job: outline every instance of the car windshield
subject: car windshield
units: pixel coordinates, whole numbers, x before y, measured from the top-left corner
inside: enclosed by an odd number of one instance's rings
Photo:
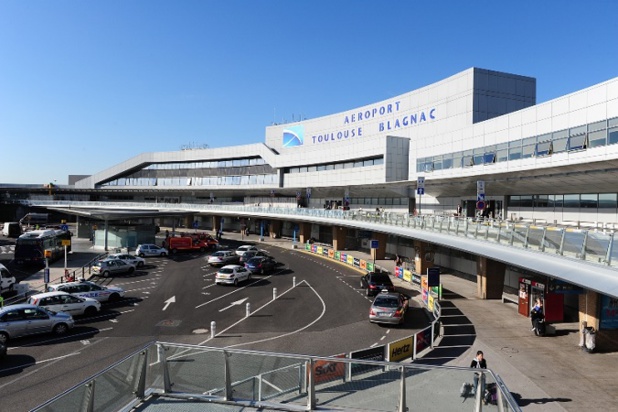
[[[250,259],[246,262],[249,264],[259,264],[263,259],[260,257],[255,257]]]
[[[371,277],[371,281],[375,283],[385,284],[388,285],[392,284],[388,275],[375,275]]]
[[[224,274],[230,274],[234,272],[234,270],[230,268],[224,268],[220,269],[219,273]]]
[[[377,297],[374,303],[374,306],[389,308],[394,308],[398,307],[398,301],[396,298],[390,297]]]

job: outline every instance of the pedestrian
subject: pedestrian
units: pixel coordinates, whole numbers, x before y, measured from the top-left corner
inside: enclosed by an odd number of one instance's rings
[[[538,326],[538,323],[544,319],[543,306],[542,302],[540,298],[536,298],[534,307],[532,309],[530,313],[530,315],[532,326],[532,331],[536,330]]]
[[[474,368],[487,369],[487,363],[484,357],[483,351],[478,350],[476,356],[471,363],[470,368]],[[475,372],[474,377],[474,385],[473,389],[475,393],[478,388],[478,384],[479,380],[480,372]],[[482,394],[485,388],[484,387],[480,388]]]

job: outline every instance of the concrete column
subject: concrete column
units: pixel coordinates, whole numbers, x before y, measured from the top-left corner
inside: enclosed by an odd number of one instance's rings
[[[183,218],[184,220],[184,224],[185,228],[189,229],[193,228],[193,224],[195,216],[192,214],[190,215],[188,215]]]
[[[596,332],[595,351],[608,352],[613,352],[618,351],[618,330],[612,329],[605,329],[599,330],[600,324],[601,298],[601,294],[589,290],[585,293],[579,295],[579,333],[581,335],[584,324],[588,327],[593,327]]]
[[[419,240],[415,240],[414,243],[415,254],[414,260],[416,274],[424,275],[427,273],[427,269],[434,266],[434,250],[433,245]]]
[[[213,231],[215,234],[218,233],[218,232],[221,227],[221,216],[212,216],[212,221]]]
[[[272,220],[270,223],[269,229],[269,233],[271,238],[279,238],[281,235],[281,230],[282,222],[277,220]]]
[[[386,245],[388,237],[387,234],[379,233],[374,231],[372,235],[372,240],[378,240],[378,249],[371,249],[371,258],[375,260],[381,260],[385,259],[386,249]]]
[[[506,266],[505,264],[485,257],[477,256],[477,296],[482,299],[501,299],[504,288],[504,281]]]
[[[309,223],[298,223],[299,229],[297,236],[298,234],[299,242],[302,244],[306,243],[309,239],[311,236],[311,224]]]
[[[333,250],[345,250],[345,242],[347,235],[347,228],[338,226],[332,226]]]

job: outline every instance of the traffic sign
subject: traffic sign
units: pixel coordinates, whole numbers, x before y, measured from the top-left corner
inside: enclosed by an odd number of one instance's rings
[[[476,204],[476,206],[477,210],[481,210],[485,209],[485,202],[483,201],[478,201]]]
[[[50,270],[49,268],[45,268],[44,271],[44,283],[49,283],[50,279]]]
[[[425,184],[425,177],[418,177],[417,180],[417,188],[423,188],[424,190]]]
[[[477,181],[477,194],[485,193],[485,181]]]
[[[379,241],[377,240],[373,240],[373,239],[369,242],[371,242],[371,249],[378,249],[379,245]]]
[[[424,188],[419,187],[418,189],[417,187],[417,194],[419,195],[423,195],[424,193]]]
[[[484,193],[481,193],[477,194],[477,201],[485,201],[485,195]]]

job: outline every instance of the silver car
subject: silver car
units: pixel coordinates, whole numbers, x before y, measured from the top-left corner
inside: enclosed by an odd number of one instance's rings
[[[403,323],[409,304],[408,298],[401,294],[396,292],[389,292],[388,290],[384,290],[377,295],[369,311],[369,320],[374,323],[397,324]]]
[[[125,296],[125,291],[121,288],[114,286],[102,286],[90,281],[79,281],[77,282],[72,282],[50,285],[48,287],[48,291],[62,291],[72,294],[70,295],[86,298],[91,298],[101,302],[114,302],[119,300]]]
[[[18,304],[16,305],[10,305],[0,309],[0,343],[5,344],[10,339],[31,335],[46,333],[53,333],[57,335],[65,335],[74,325],[74,321],[71,315],[61,312],[57,313],[29,304]]]
[[[111,275],[124,274],[132,274],[135,270],[135,266],[118,259],[105,259],[97,262],[93,265],[92,270],[92,274],[107,277]]]
[[[136,249],[136,255],[140,257],[153,256],[158,256],[163,257],[168,255],[168,250],[162,247],[158,246],[154,244],[139,244]]]
[[[233,251],[227,250],[225,251],[218,251],[214,253],[207,258],[207,261],[210,266],[222,266],[230,264],[236,264],[239,262],[240,256]]]
[[[145,264],[145,259],[141,257],[132,255],[125,253],[118,253],[116,254],[109,254],[107,257],[110,259],[119,259],[134,266],[138,268],[142,268]]]

